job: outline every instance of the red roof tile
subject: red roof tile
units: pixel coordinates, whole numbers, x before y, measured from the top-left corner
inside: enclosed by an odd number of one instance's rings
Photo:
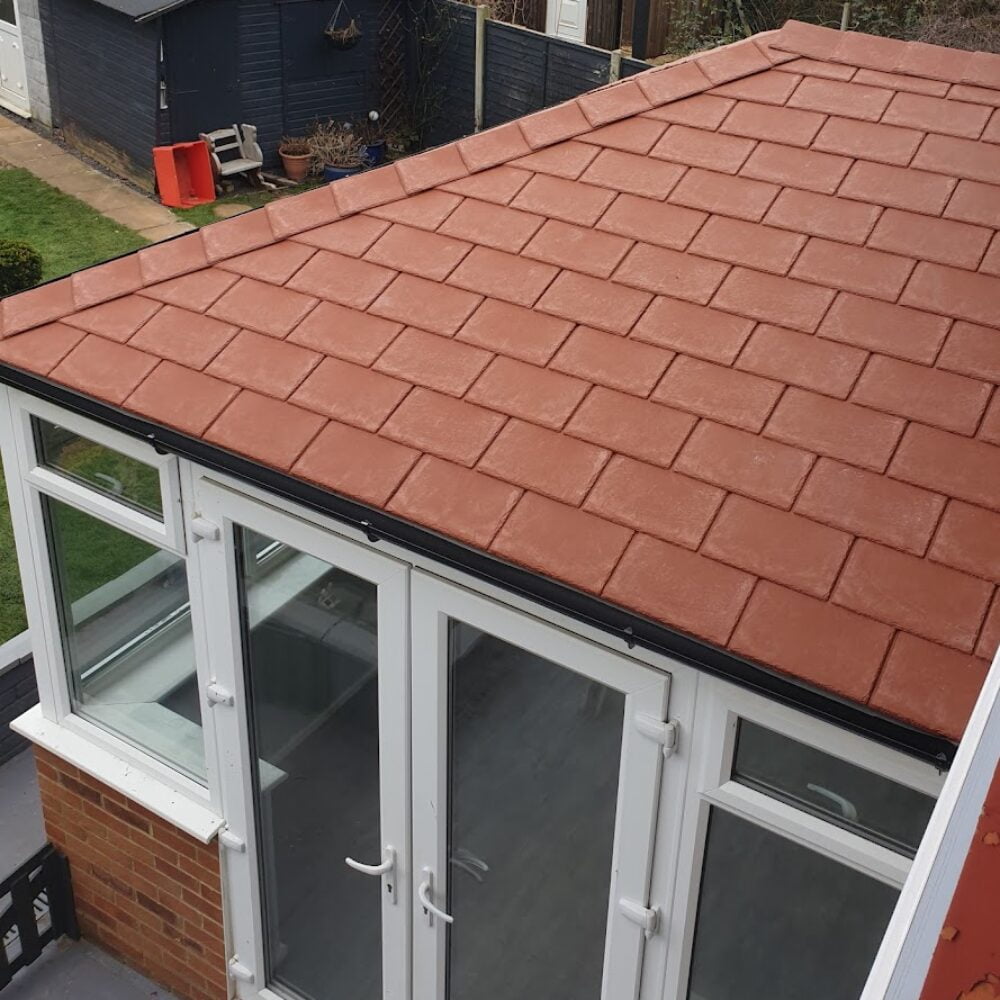
[[[789,23],[780,31],[663,66],[526,118],[269,206],[8,299],[0,305],[0,360],[399,516],[897,717],[956,736],[1000,637],[1000,235],[1000,58]]]

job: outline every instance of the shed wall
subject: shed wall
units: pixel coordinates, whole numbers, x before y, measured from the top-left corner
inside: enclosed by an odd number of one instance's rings
[[[28,741],[10,728],[10,723],[38,702],[38,695],[33,660],[28,658],[0,672],[0,766],[27,747]]]

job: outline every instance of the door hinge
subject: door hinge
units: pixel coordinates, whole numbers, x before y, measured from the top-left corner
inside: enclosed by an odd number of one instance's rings
[[[212,682],[207,685],[205,691],[207,700],[210,705],[217,705],[233,706],[235,700],[233,694],[225,688],[216,682]]]
[[[200,516],[195,516],[191,520],[189,525],[194,542],[205,540],[216,541],[221,537],[221,530],[219,526],[213,522]]]
[[[620,898],[618,902],[618,909],[625,918],[641,927],[647,940],[651,938],[658,930],[660,918],[660,908],[649,907],[630,899]]]
[[[219,833],[218,838],[221,844],[228,849],[238,853],[244,853],[246,849],[246,841],[240,837],[228,827],[224,827]]]
[[[253,972],[239,960],[239,955],[231,957],[228,963],[228,969],[230,977],[237,980],[251,984],[255,982],[255,976]]]
[[[637,713],[634,718],[635,727],[642,735],[662,745],[664,758],[672,756],[677,751],[679,736],[679,724],[675,721],[663,721],[648,713]]]

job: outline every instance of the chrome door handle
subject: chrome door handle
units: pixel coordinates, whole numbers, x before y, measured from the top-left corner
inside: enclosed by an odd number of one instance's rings
[[[454,920],[453,916],[440,909],[429,899],[433,888],[433,872],[431,868],[423,867],[424,879],[419,886],[417,895],[424,912],[428,916],[429,922],[433,924],[433,917],[437,917],[447,924],[452,924]]]
[[[349,857],[345,857],[345,863],[354,870],[366,875],[379,877],[387,874],[395,868],[396,853],[393,847],[387,845],[384,850],[382,863],[375,865],[368,865],[355,860]]]

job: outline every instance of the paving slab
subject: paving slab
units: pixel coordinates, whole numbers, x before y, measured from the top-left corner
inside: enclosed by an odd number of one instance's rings
[[[46,841],[42,817],[34,758],[30,750],[26,750],[0,767],[0,879],[3,878],[45,845]]]
[[[139,235],[152,242],[157,242],[179,236],[195,230],[196,227],[189,223],[175,219],[175,221],[168,223],[139,230]]]

